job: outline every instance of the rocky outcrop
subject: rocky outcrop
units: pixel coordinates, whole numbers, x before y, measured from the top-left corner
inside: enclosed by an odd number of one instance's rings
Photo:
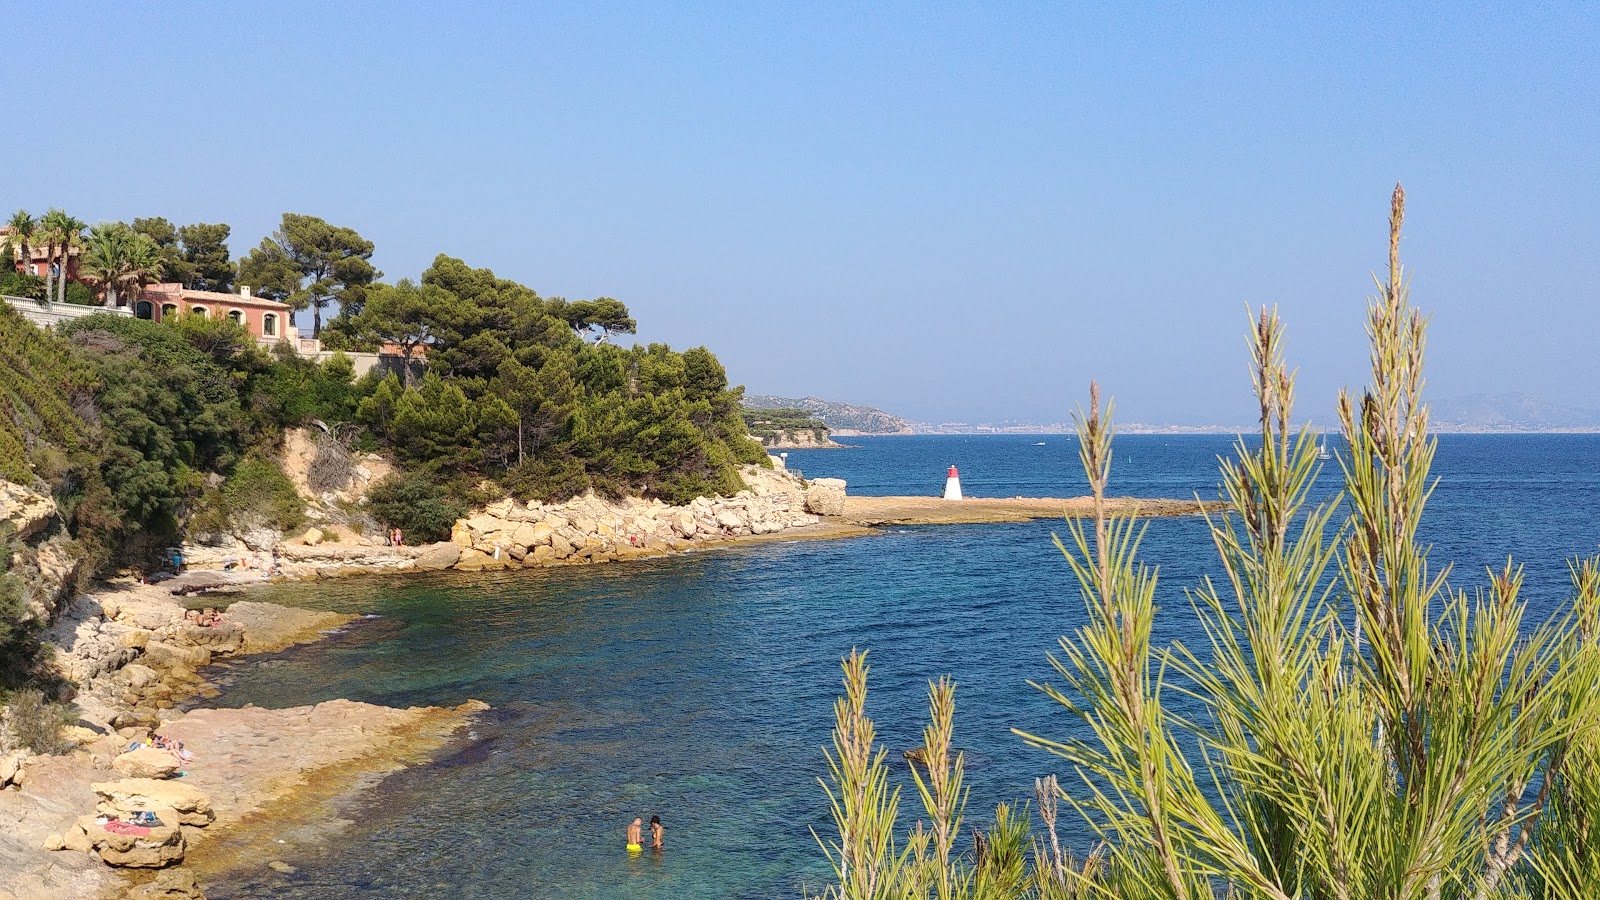
[[[151,747],[142,747],[122,754],[115,758],[112,763],[113,770],[129,778],[140,779],[163,779],[171,777],[180,770],[179,760],[171,752]]]
[[[844,513],[846,496],[846,483],[843,479],[829,478],[818,478],[811,481],[805,492],[805,507],[807,511],[820,516],[839,516]]]
[[[283,454],[283,469],[303,498],[321,507],[334,508],[341,504],[359,503],[372,485],[395,471],[391,462],[376,454],[350,454],[345,462],[346,469],[335,481],[339,483],[331,489],[318,490],[312,483],[311,473],[319,452],[318,440],[308,429],[296,428],[285,432]]]
[[[71,829],[56,840],[54,835],[46,841],[45,849],[70,850],[95,854],[106,864],[117,867],[142,868],[160,868],[181,862],[185,855],[186,843],[181,827],[175,822],[158,816],[162,824],[138,829],[139,834],[111,830],[112,823],[104,817],[86,815],[79,817]]]
[[[807,511],[805,482],[779,469],[767,469],[751,466],[742,473],[748,488],[731,497],[699,498],[684,506],[670,506],[658,500],[629,499],[609,502],[590,495],[559,504],[521,503],[513,498],[493,503],[456,523],[451,541],[462,549],[453,568],[469,570],[586,563],[655,555],[734,538],[770,534],[818,523],[816,515]]]
[[[808,449],[845,449],[848,445],[841,444],[831,439],[830,432],[825,428],[818,429],[802,429],[784,430],[752,437],[760,441],[766,449],[773,450]]]
[[[730,497],[700,498],[680,507],[638,498],[610,501],[589,495],[558,504],[544,504],[509,498],[492,503],[455,522],[449,541],[414,547],[381,545],[368,539],[330,540],[327,535],[312,535],[279,545],[278,573],[290,578],[317,578],[404,570],[481,572],[507,569],[586,564],[654,556],[815,525],[821,515],[837,515],[842,509],[844,481],[826,478],[810,484],[784,470],[776,458],[773,469],[748,465],[741,473],[748,488]]]
[[[49,525],[56,514],[57,508],[52,498],[11,482],[0,480],[0,531],[4,531],[4,526],[9,525],[17,539],[27,540]]]
[[[81,598],[45,635],[61,650],[54,663],[62,675],[79,686],[75,699],[85,720],[102,728],[155,725],[163,711],[208,687],[198,671],[220,656],[275,650],[318,637],[354,618],[344,614],[295,609],[250,601],[233,602],[217,625],[200,627],[184,618],[185,608],[161,586],[127,585]]]
[[[81,563],[63,529],[58,526],[57,505],[51,496],[0,479],[0,535],[9,534],[17,544],[10,566],[11,572],[23,579],[27,586],[25,595],[31,614],[42,622],[50,622],[77,584]]]
[[[211,800],[204,792],[184,782],[146,778],[125,778],[119,781],[93,784],[92,788],[99,798],[97,812],[101,815],[127,818],[136,813],[153,812],[160,818],[179,824],[200,827],[208,826],[215,818]],[[160,816],[163,811],[172,813],[170,817]]]

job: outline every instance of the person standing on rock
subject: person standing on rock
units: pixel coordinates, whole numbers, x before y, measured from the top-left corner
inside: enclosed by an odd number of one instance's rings
[[[627,841],[626,848],[630,854],[642,852],[642,818],[636,817],[627,828]]]

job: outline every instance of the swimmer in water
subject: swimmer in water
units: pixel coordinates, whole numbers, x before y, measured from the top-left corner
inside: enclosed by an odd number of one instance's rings
[[[657,850],[663,849],[663,842],[664,828],[658,815],[653,815],[650,821],[650,828],[652,835],[652,849]]]
[[[627,832],[627,842],[626,849],[631,853],[642,852],[642,818],[636,817],[628,827]]]

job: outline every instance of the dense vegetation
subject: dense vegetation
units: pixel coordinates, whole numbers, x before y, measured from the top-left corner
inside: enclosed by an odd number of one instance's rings
[[[747,395],[744,402],[748,408],[768,410],[800,410],[815,417],[833,431],[849,431],[865,434],[906,434],[910,427],[905,420],[876,408],[808,397],[799,399],[764,395]]]
[[[0,290],[17,296],[124,305],[147,283],[169,277],[196,288],[227,289],[244,277],[261,293],[316,312],[340,303],[324,332],[330,344],[369,351],[386,342],[400,348],[404,361],[357,381],[349,358],[337,353],[324,364],[300,358],[285,344],[265,350],[242,327],[224,318],[183,317],[159,323],[111,314],[84,316],[47,333],[0,303],[0,477],[53,495],[86,574],[112,567],[153,568],[182,536],[302,525],[304,508],[276,460],[284,429],[314,424],[328,460],[348,460],[350,449],[384,450],[404,471],[376,487],[365,511],[417,541],[441,538],[470,504],[507,494],[558,501],[592,490],[607,496],[644,495],[675,502],[742,489],[738,466],[768,461],[739,416],[739,393],[709,350],[612,344],[636,325],[625,305],[611,298],[575,301],[541,297],[534,290],[442,255],[415,281],[383,284],[368,261],[373,246],[352,230],[294,213],[236,269],[227,260],[227,225],[175,225],[158,217],[88,227],[57,209],[36,220],[22,211],[10,220],[9,252],[24,255],[39,246],[54,264],[48,279],[12,271],[0,273]],[[0,534],[0,662],[26,671],[36,623],[26,621],[25,582],[6,570],[18,544]],[[77,254],[79,280],[54,277],[71,253]],[[337,465],[311,474],[327,488],[337,484]]]
[[[810,413],[802,409],[787,408],[761,409],[746,406],[740,411],[749,433],[768,446],[778,443],[798,440],[800,435],[807,435],[816,443],[825,443],[829,437],[829,427]]]
[[[1041,687],[1074,724],[1065,734],[1020,736],[1068,761],[1077,776],[1069,790],[1045,780],[1035,787],[1045,835],[1034,839],[1028,818],[1004,806],[967,855],[956,849],[964,809],[963,756],[950,748],[955,689],[946,679],[930,686],[930,724],[913,778],[925,817],[903,842],[897,834],[899,802],[865,710],[867,666],[859,653],[847,658],[826,782],[839,834],[823,843],[837,876],[826,896],[846,898],[1127,898],[1133,900],[1384,898],[1399,900],[1544,900],[1600,896],[1600,794],[1592,779],[1600,758],[1600,557],[1572,562],[1573,601],[1546,622],[1527,622],[1519,569],[1509,562],[1475,594],[1452,588],[1415,537],[1433,482],[1429,473],[1436,445],[1421,396],[1425,318],[1410,306],[1397,252],[1404,197],[1397,187],[1391,220],[1390,276],[1369,306],[1373,385],[1359,397],[1339,396],[1344,495],[1312,505],[1318,438],[1293,422],[1294,380],[1282,356],[1283,327],[1269,310],[1255,324],[1254,381],[1261,412],[1259,442],[1240,440],[1221,472],[1225,511],[1208,521],[1224,578],[1200,583],[1190,595],[1207,640],[1199,647],[1154,644],[1157,571],[1138,556],[1142,527],[1131,519],[1104,516],[1070,524],[1061,548],[1079,583],[1084,621],[1051,660],[1060,682]],[[1111,427],[1094,388],[1078,426],[1081,459],[1095,499],[1103,500],[1111,474]],[[1081,863],[1060,849],[1054,825],[1059,800],[1071,802],[1100,841]],[[1179,715],[1168,702],[1175,691],[1204,706],[1202,715]]]

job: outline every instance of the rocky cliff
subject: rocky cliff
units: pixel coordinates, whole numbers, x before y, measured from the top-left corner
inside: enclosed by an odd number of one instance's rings
[[[60,524],[55,501],[49,495],[0,479],[0,542],[10,541],[12,554],[9,564],[10,572],[22,580],[24,597],[32,616],[43,622],[51,621],[62,604],[69,599],[79,580],[80,562],[69,538]]]

